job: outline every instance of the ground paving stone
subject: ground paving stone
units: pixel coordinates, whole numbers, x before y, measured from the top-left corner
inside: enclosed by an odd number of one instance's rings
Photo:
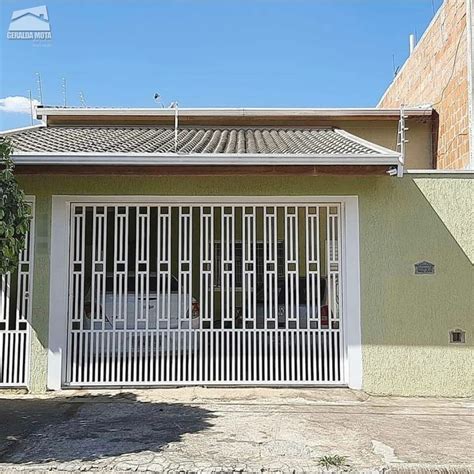
[[[473,401],[464,399],[427,399],[376,397],[348,390],[194,389],[178,390],[64,392],[36,397],[25,395],[3,395],[0,404],[0,471],[55,472],[210,472],[323,472],[318,464],[320,456],[334,454],[347,456],[351,472],[474,472],[474,446]]]

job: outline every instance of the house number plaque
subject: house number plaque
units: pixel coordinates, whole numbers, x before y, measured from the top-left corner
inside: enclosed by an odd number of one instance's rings
[[[423,275],[434,274],[435,272],[435,265],[432,263],[425,261],[414,264],[415,266],[415,274],[418,275]]]

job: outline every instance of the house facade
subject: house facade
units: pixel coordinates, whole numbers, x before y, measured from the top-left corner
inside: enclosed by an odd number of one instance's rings
[[[343,386],[378,394],[460,396],[473,395],[473,176],[468,172],[433,171],[432,140],[433,113],[431,108],[381,109],[84,109],[38,107],[36,113],[44,125],[6,133],[13,143],[17,178],[31,201],[34,214],[28,241],[16,275],[2,275],[0,323],[0,387],[26,387],[32,392],[86,387],[165,386]]]

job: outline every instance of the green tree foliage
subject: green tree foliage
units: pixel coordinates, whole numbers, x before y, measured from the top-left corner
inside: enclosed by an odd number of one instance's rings
[[[17,268],[21,251],[25,248],[26,238],[31,218],[31,208],[17,182],[13,173],[14,165],[11,158],[12,146],[8,138],[2,137],[0,139],[0,274],[11,272]]]

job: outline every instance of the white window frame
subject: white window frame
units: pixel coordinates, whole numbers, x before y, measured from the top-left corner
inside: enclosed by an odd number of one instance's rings
[[[343,220],[342,251],[343,277],[342,284],[343,332],[346,385],[351,389],[362,389],[362,359],[360,305],[360,267],[359,244],[359,213],[358,196],[257,196],[253,197],[243,196],[224,196],[220,197],[196,196],[191,197],[181,196],[132,196],[102,195],[98,196],[88,195],[53,195],[52,200],[50,279],[50,297],[48,363],[48,376],[47,385],[49,390],[60,390],[65,376],[68,323],[68,274],[71,203],[117,203],[148,204],[153,203],[160,204],[199,205],[214,204],[253,204],[260,205],[273,203],[277,204],[330,203],[341,203]]]

